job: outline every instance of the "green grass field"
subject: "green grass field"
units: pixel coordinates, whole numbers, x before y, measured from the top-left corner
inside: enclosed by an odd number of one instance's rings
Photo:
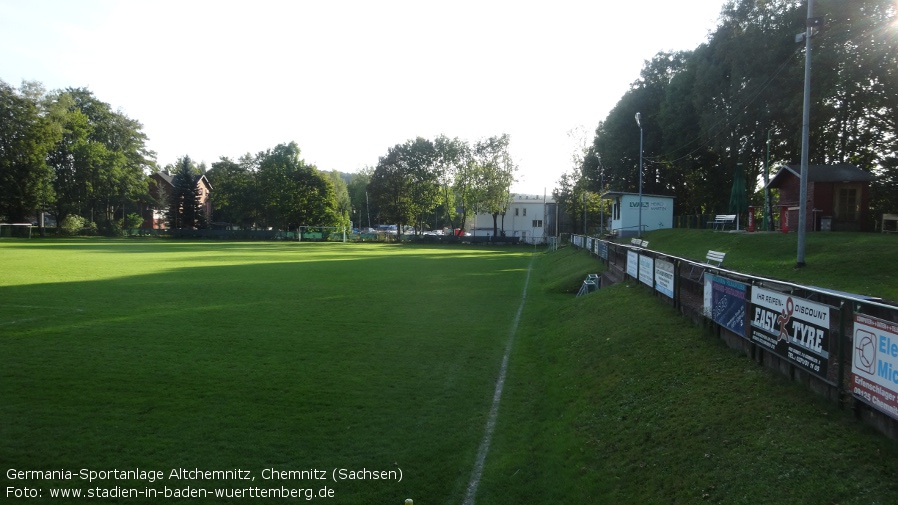
[[[618,285],[578,299],[571,295],[587,273],[601,270],[598,261],[569,247],[550,254],[528,248],[427,247],[372,244],[220,243],[164,241],[0,241],[0,455],[5,499],[27,487],[41,490],[42,496],[22,503],[167,503],[165,498],[49,499],[50,488],[205,488],[331,488],[333,498],[315,498],[316,503],[353,504],[461,504],[483,434],[501,362],[530,265],[533,272],[510,360],[498,421],[477,497],[478,505],[585,503],[889,504],[898,501],[898,444],[879,435],[846,412],[730,350],[634,283]],[[9,470],[144,470],[163,471],[164,480],[43,480],[9,474]],[[208,470],[248,469],[256,481],[170,479],[170,471],[178,468]],[[331,480],[331,470],[402,471],[402,480]],[[271,470],[326,470],[326,481],[262,479]],[[244,498],[189,500],[182,503],[251,503],[262,498]],[[676,248],[677,237],[653,237],[653,241]],[[741,246],[728,252],[738,264]]]
[[[84,241],[0,243],[4,271],[0,288],[0,436],[0,465],[5,469],[163,469],[182,468],[208,470],[249,469],[260,487],[286,483],[262,480],[263,469],[402,470],[403,480],[323,482],[335,491],[336,503],[402,503],[405,498],[420,496],[423,503],[460,501],[488,413],[499,364],[522,290],[531,250],[437,249],[378,245]],[[82,482],[27,482],[31,486],[82,486]],[[203,483],[165,480],[163,484],[181,487]],[[318,481],[290,482],[289,487],[319,486]],[[145,483],[101,482],[144,488]],[[243,482],[225,481],[227,487],[243,486]]]

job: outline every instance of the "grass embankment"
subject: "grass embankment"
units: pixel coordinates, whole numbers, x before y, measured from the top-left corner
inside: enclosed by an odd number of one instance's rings
[[[569,248],[539,256],[511,362],[497,428],[477,504],[547,504],[570,503],[660,504],[720,503],[725,504],[894,504],[898,496],[898,445],[874,432],[846,412],[738,354],[658,300],[637,282],[623,283],[580,298],[571,296],[586,274],[601,267],[596,260]],[[663,242],[652,236],[652,247]]]
[[[709,249],[727,253],[723,267],[736,271],[799,283],[898,301],[898,236],[892,234],[815,232],[806,234],[805,267],[796,268],[797,250],[797,235],[777,233],[728,233],[705,230],[673,229],[648,232],[645,237],[653,250],[702,261]]]

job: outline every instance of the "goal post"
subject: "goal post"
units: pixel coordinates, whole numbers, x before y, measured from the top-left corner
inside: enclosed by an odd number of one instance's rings
[[[33,225],[30,223],[0,223],[0,239],[5,238],[32,238],[32,231]]]

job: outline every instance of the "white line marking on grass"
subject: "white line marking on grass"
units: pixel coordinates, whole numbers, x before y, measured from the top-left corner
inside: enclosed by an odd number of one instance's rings
[[[72,309],[71,311],[67,311],[59,313],[48,314],[40,316],[0,322],[0,326],[5,326],[24,323],[71,315],[72,314],[79,313],[83,312],[83,309]],[[26,306],[17,306],[20,307],[28,307]]]
[[[486,457],[488,453],[498,414],[499,405],[506,377],[509,358],[516,334],[520,318],[525,304],[533,260],[535,256],[531,256],[531,260],[528,266],[521,301],[514,319],[501,364],[499,376],[496,383],[493,399],[487,421],[484,436],[480,444],[472,471],[463,505],[474,505],[477,491],[482,474]]]

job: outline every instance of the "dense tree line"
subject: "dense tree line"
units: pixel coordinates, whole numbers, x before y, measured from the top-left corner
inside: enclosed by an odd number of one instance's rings
[[[807,3],[794,0],[731,0],[724,6],[717,26],[706,42],[691,51],[658,54],[646,62],[640,76],[596,129],[594,138],[572,171],[562,177],[555,194],[576,221],[590,201],[583,193],[637,190],[639,159],[639,129],[633,116],[640,111],[644,138],[643,192],[675,196],[675,215],[726,212],[736,165],[742,162],[747,174],[748,189],[756,205],[764,201],[760,191],[765,167],[800,163],[804,74],[804,43],[796,41],[796,35],[805,31]],[[814,15],[823,18],[823,26],[813,35],[809,156],[810,164],[852,163],[875,174],[873,214],[898,210],[898,136],[895,129],[898,118],[898,8],[893,0],[815,0]]]
[[[70,216],[81,216],[108,229],[115,223],[114,216],[122,211],[124,206],[140,198],[146,191],[146,169],[152,165],[153,153],[147,150],[141,124],[99,100],[88,89],[72,88],[48,93],[37,83],[26,82],[18,90],[0,80],[0,215],[5,220],[20,222],[35,215],[36,211],[50,211],[60,223]]]
[[[259,227],[286,230],[304,226],[348,226],[349,214],[345,182],[335,179],[333,174],[322,173],[313,165],[308,164],[300,157],[301,151],[294,141],[253,155],[247,154],[234,161],[225,157],[214,163],[207,174],[214,189],[212,196],[215,220],[247,228]]]
[[[191,229],[223,224],[245,228],[294,229],[299,226],[369,226],[376,223],[414,224],[419,230],[431,226],[461,227],[472,212],[488,212],[495,218],[505,212],[516,168],[509,155],[509,135],[502,135],[470,143],[442,136],[434,140],[419,138],[391,147],[375,166],[348,176],[335,171],[325,173],[302,160],[299,146],[292,142],[234,160],[223,156],[208,169],[185,156],[162,169],[164,179],[150,177],[159,172],[154,153],[146,148],[147,139],[141,124],[96,98],[89,90],[78,88],[47,93],[39,84],[26,82],[18,90],[0,80],[0,220],[18,222],[36,217],[37,212],[48,211],[58,222],[97,223],[101,231],[113,234],[123,226],[135,226],[142,220],[124,217],[140,203],[163,212],[168,227]],[[212,217],[204,213],[197,181],[204,176],[211,186]]]
[[[236,162],[223,158],[208,171],[185,156],[163,169],[171,178],[171,187],[155,183],[150,175],[158,170],[154,153],[148,150],[141,124],[97,98],[88,89],[76,88],[46,92],[39,83],[27,82],[17,89],[0,80],[0,221],[21,222],[36,218],[39,212],[48,212],[58,223],[73,222],[89,224],[106,233],[114,234],[124,226],[137,226],[142,219],[134,217],[138,202],[164,212],[168,226],[174,228],[204,228],[211,218],[248,227],[294,228],[299,225],[336,226],[349,220],[349,201],[345,182],[332,174],[323,174],[300,158],[300,151],[296,143],[282,144],[254,156],[247,154]],[[212,195],[216,216],[206,216],[201,207],[196,178],[205,174],[215,189]]]

